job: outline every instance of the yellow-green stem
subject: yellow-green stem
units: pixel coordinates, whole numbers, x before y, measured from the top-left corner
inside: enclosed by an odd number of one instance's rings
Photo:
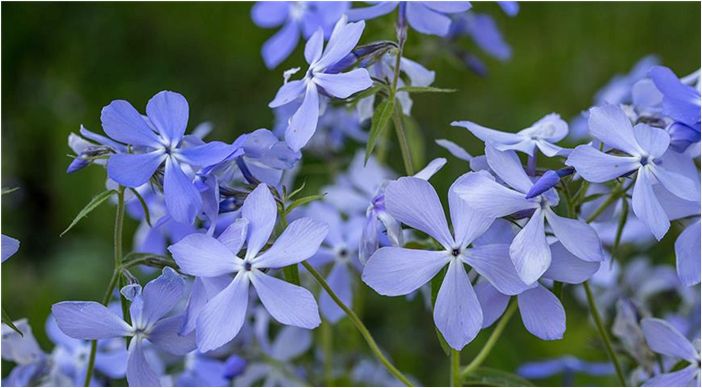
[[[504,330],[508,322],[517,309],[517,303],[510,303],[510,304],[485,344],[477,356],[472,360],[470,364],[465,367],[461,373],[464,378],[468,376],[472,372],[479,367],[489,354]]]
[[[457,387],[462,386],[461,382],[460,363],[460,351],[454,350],[456,349],[451,349],[450,360],[451,358],[450,377],[450,387]]]

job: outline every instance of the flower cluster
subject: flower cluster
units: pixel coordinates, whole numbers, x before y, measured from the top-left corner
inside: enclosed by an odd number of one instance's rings
[[[356,384],[407,385],[419,382],[394,367],[353,309],[359,289],[367,288],[383,296],[421,296],[437,330],[437,339],[455,364],[460,365],[460,351],[490,326],[496,339],[517,310],[526,331],[547,342],[564,338],[567,327],[563,296],[566,289],[591,310],[595,330],[602,335],[609,362],[587,362],[568,356],[523,365],[512,378],[540,379],[558,373],[571,380],[573,374],[617,375],[621,384],[674,385],[699,384],[699,292],[692,291],[700,282],[700,72],[680,79],[669,69],[644,60],[631,76],[619,78],[583,116],[585,130],[577,144],[567,143],[572,127],[555,112],[516,132],[492,129],[470,121],[453,121],[457,136],[479,141],[485,155],[473,156],[451,140],[435,141],[461,162],[462,172],[445,193],[438,193],[430,180],[448,161],[438,157],[416,172],[418,156],[408,144],[406,125],[412,112],[412,94],[451,92],[434,86],[435,73],[405,56],[406,35],[416,32],[453,44],[467,34],[487,53],[506,60],[511,54],[490,16],[476,13],[469,2],[383,2],[353,9],[349,3],[278,2],[254,4],[251,18],[261,28],[281,27],[261,48],[266,67],[274,68],[288,58],[303,37],[306,68],[296,80],[299,67],[284,72],[284,82],[269,104],[277,116],[274,130],[258,129],[226,142],[206,140],[212,126],[204,122],[187,134],[190,107],[182,94],[162,90],[147,102],[144,114],[124,99],[110,102],[101,113],[103,136],[82,127],[68,139],[75,156],[67,171],[73,173],[93,164],[106,169],[106,190],[89,203],[78,219],[108,199],[116,204],[115,269],[102,301],[65,301],[54,304],[46,331],[56,346],[51,354],[41,350],[24,319],[3,327],[3,358],[17,365],[3,383],[10,385],[110,384],[124,377],[130,386],[190,385],[216,386],[264,384],[285,386],[332,383],[341,375]],[[376,359],[354,359],[353,372],[331,368],[321,377],[318,359],[306,368],[296,361],[316,347],[310,329],[326,330],[347,319],[360,331]],[[334,157],[334,181],[307,196],[297,176],[307,150]],[[659,267],[619,257],[622,244],[645,248],[671,235],[675,237],[675,271],[669,263]],[[366,21],[391,14],[395,16],[396,40],[361,43]],[[393,125],[406,171],[398,174],[385,163],[391,143],[384,130]],[[648,302],[652,295],[671,290],[686,301],[680,310],[665,310]],[[131,253],[123,254],[122,224],[125,213],[139,223]],[[16,252],[20,242],[3,235],[2,261]],[[484,356],[451,376],[473,376]],[[515,2],[500,2],[503,12],[512,17],[519,11]],[[346,159],[343,150],[365,142],[365,148]],[[616,352],[626,352],[632,361],[623,366]],[[612,349],[610,331],[621,345]],[[273,321],[283,327],[268,333]],[[698,316],[690,327],[689,310]]]

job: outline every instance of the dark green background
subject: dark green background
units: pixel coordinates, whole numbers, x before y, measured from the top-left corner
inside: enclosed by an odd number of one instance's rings
[[[240,133],[271,126],[273,116],[267,105],[281,84],[283,69],[303,64],[300,47],[278,70],[265,69],[258,50],[273,31],[258,28],[249,20],[250,3],[219,3],[41,4],[2,3],[2,186],[21,189],[4,197],[2,231],[22,241],[20,252],[2,266],[2,305],[16,318],[27,316],[46,349],[50,346],[41,330],[52,303],[68,299],[100,299],[112,269],[111,242],[113,209],[107,206],[97,210],[62,239],[58,235],[87,200],[104,189],[104,171],[94,166],[71,176],[64,173],[69,162],[66,136],[81,125],[100,132],[100,108],[114,99],[128,99],[141,111],[149,97],[164,88],[181,92],[190,102],[190,127],[207,119],[216,126],[212,138],[230,142]],[[590,105],[595,92],[617,73],[627,72],[639,58],[653,53],[679,74],[686,74],[700,67],[700,5],[696,3],[651,3],[523,3],[516,19],[503,15],[494,3],[474,3],[474,9],[494,14],[508,42],[513,46],[513,57],[507,64],[487,59],[490,74],[483,79],[435,54],[437,39],[411,32],[406,55],[437,71],[435,86],[459,89],[455,94],[416,96],[414,110],[426,147],[426,160],[446,154],[432,143],[434,138],[450,138],[478,155],[482,145],[463,130],[448,126],[452,120],[469,119],[492,127],[516,130],[553,111],[569,119]],[[434,336],[430,315],[419,303],[381,297],[365,291],[362,313],[372,332],[401,368],[428,384],[447,384],[448,363]],[[569,353],[591,360],[604,360],[606,356],[581,306],[567,297],[568,327],[564,341],[546,343],[527,334],[518,319],[513,320],[486,365],[512,370],[522,362]],[[393,38],[391,16],[369,22],[362,41]],[[439,192],[445,192],[453,179],[467,170],[464,164],[453,159],[434,181]],[[337,345],[367,351],[346,321],[336,330]],[[329,179],[323,164],[305,167],[312,188]],[[659,260],[672,263],[672,238],[667,238],[659,248]],[[486,331],[462,352],[465,361],[473,357],[486,338]],[[592,379],[578,378],[580,384],[615,384],[615,379]],[[391,150],[390,161],[398,172],[402,166],[397,150]],[[136,223],[127,221],[127,233],[130,237]],[[556,378],[542,383],[560,384]]]

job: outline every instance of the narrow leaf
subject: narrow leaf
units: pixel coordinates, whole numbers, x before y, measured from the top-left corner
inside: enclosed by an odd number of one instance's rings
[[[147,204],[143,197],[141,195],[137,190],[133,188],[129,188],[129,189],[137,198],[140,203],[145,216],[146,221],[150,228],[152,226],[149,209]]]
[[[368,159],[372,153],[378,139],[380,135],[384,132],[387,127],[394,110],[394,100],[387,99],[378,104],[373,115],[368,141],[366,147],[365,161],[367,162]]]
[[[470,386],[489,386],[498,387],[513,386],[515,387],[534,386],[532,383],[518,375],[508,372],[486,367],[479,367],[467,374],[463,385]]]
[[[71,223],[60,235],[61,237],[65,234],[77,224],[80,220],[88,215],[92,211],[112,196],[112,195],[117,193],[117,191],[113,189],[111,190],[107,190],[95,196],[78,214]]]
[[[322,199],[324,195],[315,194],[317,195],[312,195],[300,198],[290,203],[290,205],[285,209],[286,211],[286,215],[290,213],[289,212],[297,207],[304,205],[313,201]]]
[[[2,307],[2,323],[6,324],[8,326],[13,330],[22,336],[23,336],[23,334],[14,324],[11,318],[7,312]]]
[[[411,93],[452,93],[457,91],[456,89],[438,88],[429,86],[425,87],[413,86],[405,86],[398,89],[400,91]]]

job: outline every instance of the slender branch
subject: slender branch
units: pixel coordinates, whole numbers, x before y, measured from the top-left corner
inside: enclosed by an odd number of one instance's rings
[[[617,200],[624,195],[625,195],[634,182],[633,182],[621,189],[621,183],[619,186],[619,190],[615,188],[608,198],[600,204],[600,205],[586,220],[587,223],[591,223],[611,205]]]
[[[102,305],[108,305],[114,290],[121,277],[121,264],[123,253],[123,225],[125,209],[125,188],[119,185],[118,193],[118,200],[115,220],[115,224],[113,237],[114,241],[114,270],[106,291],[102,300]],[[97,349],[97,340],[92,340],[91,345],[87,368],[84,382],[84,386],[89,387],[91,382],[95,364],[95,360]]]
[[[517,309],[517,303],[510,303],[510,304],[485,344],[479,353],[470,364],[465,367],[462,372],[462,377],[467,377],[472,372],[479,367],[489,354],[504,330],[508,322]]]
[[[462,386],[461,380],[460,363],[460,351],[451,348],[450,360],[451,358],[450,373],[450,387],[458,387]]]
[[[591,313],[603,342],[604,342],[607,353],[614,366],[621,386],[627,386],[626,379],[622,368],[612,346],[608,333],[603,324],[602,319],[595,302],[589,283],[586,280],[583,284],[586,294]]]
[[[309,263],[303,261],[302,264],[305,268],[328,294],[337,305],[344,311],[363,337],[376,357],[385,367],[391,374],[407,386],[412,387],[413,385],[408,378],[393,365],[383,354],[376,342],[373,338],[369,331],[359,318],[336,294],[331,288],[321,274],[314,269]]]

